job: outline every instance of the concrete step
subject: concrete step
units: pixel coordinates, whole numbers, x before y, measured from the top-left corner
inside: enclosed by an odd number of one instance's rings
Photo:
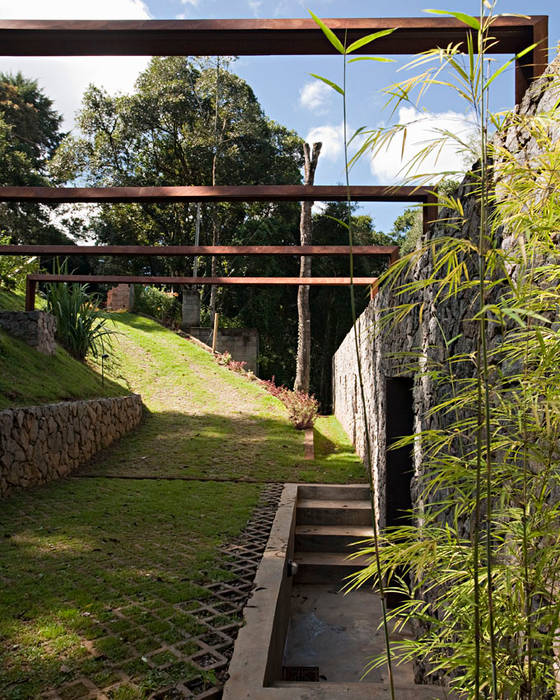
[[[354,500],[370,500],[370,492],[369,485],[365,484],[359,484],[343,485],[335,484],[331,485],[319,484],[303,484],[298,486],[298,498],[302,499],[321,500],[341,500],[345,501]]]
[[[358,571],[368,565],[369,561],[367,557],[359,557],[349,560],[346,554],[338,552],[295,552],[294,559],[298,566],[298,570],[294,583],[331,583],[335,585],[341,585],[345,577]]]
[[[374,537],[372,527],[362,526],[336,525],[297,525],[295,531],[295,552],[302,552],[338,552],[348,554],[357,549],[355,542]]]
[[[340,500],[298,499],[296,515],[296,525],[371,525],[371,505],[369,501],[351,500],[346,501]]]
[[[274,681],[272,687],[278,689],[276,697],[280,700],[286,698],[293,700],[304,697],[308,700],[342,700],[347,697],[353,700],[390,700],[391,696],[389,683],[371,683],[366,681],[357,683],[301,682]],[[442,687],[425,685],[404,685],[396,684],[394,688],[396,700],[456,700],[457,696]]]

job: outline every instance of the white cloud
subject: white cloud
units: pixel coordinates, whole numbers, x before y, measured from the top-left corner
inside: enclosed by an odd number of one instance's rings
[[[194,7],[198,6],[200,0],[181,0],[182,4],[186,5],[190,5]]]
[[[318,80],[314,80],[305,84],[300,91],[300,104],[305,108],[317,113],[321,113],[327,111],[330,100],[332,89],[324,83]]]
[[[263,0],[249,0],[248,4],[254,15],[256,17],[260,16],[260,11],[263,4]]]
[[[15,57],[0,57],[0,72],[21,72],[27,77],[37,79],[40,86],[54,102],[54,107],[64,115],[64,129],[70,129],[73,125],[75,113],[79,109],[83,93],[90,83],[105,87],[109,92],[128,91],[132,88],[139,72],[147,65],[149,57],[43,57],[39,58]],[[47,2],[43,0],[0,0],[0,16],[4,19],[150,19],[149,9],[142,0],[51,0]]]
[[[371,158],[371,171],[381,182],[389,184],[402,179],[411,159],[431,142],[441,137],[441,131],[448,131],[467,144],[475,133],[474,118],[472,114],[467,115],[452,111],[438,113],[420,112],[413,107],[402,107],[399,111],[399,124],[407,124],[407,131],[404,152],[402,150],[402,136],[395,137],[385,150]],[[435,174],[450,171],[466,171],[465,158],[458,143],[450,140],[440,151],[439,147],[411,171],[409,175],[426,173]]]
[[[336,161],[342,157],[344,140],[343,139],[343,124],[337,125],[324,125],[312,128],[307,135],[305,141],[311,144],[317,142],[322,142],[321,159]]]

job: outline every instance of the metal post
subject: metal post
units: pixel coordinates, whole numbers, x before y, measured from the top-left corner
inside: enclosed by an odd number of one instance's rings
[[[37,282],[28,276],[27,275],[26,282],[25,311],[35,311],[35,304],[36,290]]]

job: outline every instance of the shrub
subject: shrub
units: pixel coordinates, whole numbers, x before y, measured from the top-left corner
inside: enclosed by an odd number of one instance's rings
[[[312,428],[317,417],[318,413],[318,402],[314,396],[301,391],[292,391],[285,388],[281,398],[288,411],[289,419],[297,430],[303,430]]]
[[[180,323],[181,315],[181,310],[177,298],[177,294],[172,292],[167,292],[150,286],[146,287],[137,286],[135,289],[135,295],[134,310],[152,317],[159,321],[165,325],[170,326]]]
[[[87,293],[87,285],[70,284],[50,284],[46,292],[47,310],[55,316],[57,323],[57,338],[74,358],[83,361],[89,351],[96,357],[104,348],[104,341],[115,332],[105,327],[108,319],[101,314],[96,305],[97,299]]]
[[[273,377],[271,380],[260,380],[261,385],[270,393],[283,402],[288,411],[288,416],[290,421],[296,429],[301,430],[312,428],[317,417],[319,405],[317,399],[313,396],[301,391],[293,391],[284,386],[277,386]]]

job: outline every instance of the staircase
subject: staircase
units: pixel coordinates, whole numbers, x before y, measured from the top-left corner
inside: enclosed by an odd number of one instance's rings
[[[300,485],[298,489],[298,499],[296,509],[295,548],[294,560],[298,566],[295,583],[327,583],[340,584],[345,577],[363,568],[369,562],[363,557],[349,560],[347,556],[357,549],[353,544],[358,541],[373,537],[369,491],[368,485]]]

